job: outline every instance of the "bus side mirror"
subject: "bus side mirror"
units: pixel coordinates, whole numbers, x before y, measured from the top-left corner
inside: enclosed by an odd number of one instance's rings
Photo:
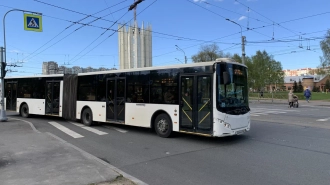
[[[228,72],[223,72],[223,81],[224,85],[227,85],[231,83],[230,81],[230,77]]]

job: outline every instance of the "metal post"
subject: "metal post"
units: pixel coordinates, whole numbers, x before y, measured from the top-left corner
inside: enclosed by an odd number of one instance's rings
[[[1,108],[0,121],[7,121],[8,119],[6,115],[4,104],[4,74],[1,74],[1,101],[0,99]],[[5,54],[4,50],[6,50],[2,47],[0,47],[1,56],[1,72],[4,72],[5,69],[2,69],[2,68],[6,67],[2,65],[4,61],[4,52]]]
[[[245,38],[247,37],[243,36],[242,35],[242,30],[241,30],[242,44],[242,64],[245,64]]]
[[[5,25],[5,20],[6,16],[9,12],[16,11],[27,12],[35,14],[42,15],[41,13],[30,11],[18,9],[14,9],[7,11],[3,18],[3,25],[4,43],[4,49],[2,49],[1,56],[2,54],[1,58],[3,63],[6,64],[6,49],[7,51],[6,44]],[[6,114],[4,104],[4,80],[5,74],[1,74],[1,103],[0,101],[1,106],[1,110],[0,121],[6,121],[9,119],[6,116]],[[2,72],[6,71],[5,70],[5,66],[1,65],[1,68],[3,68]]]
[[[241,32],[241,38],[242,52],[242,64],[245,64],[245,38],[247,37],[243,36],[242,35],[242,28],[240,24],[236,23],[236,22],[231,20],[227,18],[226,20],[235,24],[239,26],[241,30],[240,34]]]

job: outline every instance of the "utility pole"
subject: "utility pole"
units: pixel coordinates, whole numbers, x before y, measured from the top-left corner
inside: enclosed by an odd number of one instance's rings
[[[241,36],[242,40],[241,43],[242,41],[242,64],[245,64],[245,41],[246,37],[245,36]]]
[[[137,5],[143,1],[145,0],[134,0],[134,3],[131,5],[130,6],[128,10],[129,10],[129,11],[134,9],[134,22],[136,22],[136,9]]]

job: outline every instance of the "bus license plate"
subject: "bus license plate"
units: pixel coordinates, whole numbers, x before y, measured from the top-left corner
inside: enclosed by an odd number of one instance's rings
[[[246,131],[244,130],[239,130],[241,131],[238,131],[237,130],[236,135],[240,135],[244,133]]]

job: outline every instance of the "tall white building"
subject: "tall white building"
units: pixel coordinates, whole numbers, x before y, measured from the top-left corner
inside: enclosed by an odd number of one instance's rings
[[[46,75],[47,74],[57,74],[58,69],[58,65],[57,63],[53,61],[48,61],[50,62],[43,62],[42,69],[42,74]]]
[[[148,25],[144,28],[143,22],[141,28],[138,28],[136,21],[132,27],[132,25],[128,27],[124,26],[120,24],[118,26],[119,60],[120,69],[128,69],[133,68],[148,67],[152,66],[152,29],[150,25]]]

